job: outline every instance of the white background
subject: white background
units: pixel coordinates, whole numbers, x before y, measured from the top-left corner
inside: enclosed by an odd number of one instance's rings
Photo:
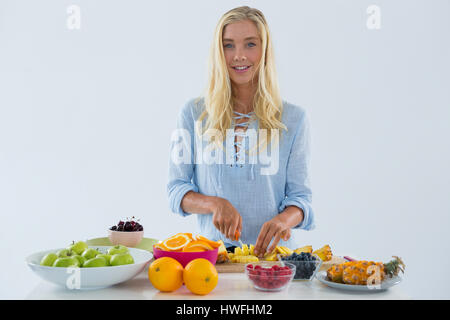
[[[206,60],[215,25],[222,14],[235,6],[246,4],[263,10],[273,34],[279,77],[283,98],[306,109],[312,126],[312,186],[317,228],[312,232],[298,231],[296,236],[303,245],[321,246],[329,243],[336,254],[386,261],[393,255],[400,255],[408,265],[402,289],[413,298],[450,298],[448,271],[450,267],[449,249],[450,131],[450,1],[349,1],[138,1],[74,0],[34,1],[2,0],[0,4],[0,202],[1,298],[24,298],[40,280],[25,266],[24,257],[33,252],[65,246],[71,241],[106,236],[107,228],[123,217],[140,216],[147,237],[162,239],[177,232],[197,232],[195,216],[180,218],[169,211],[165,188],[169,155],[168,144],[178,111],[188,99],[198,96],[206,85]],[[368,5],[377,4],[381,10],[381,30],[369,30],[366,25]],[[74,3],[81,8],[81,30],[67,29],[67,8]]]

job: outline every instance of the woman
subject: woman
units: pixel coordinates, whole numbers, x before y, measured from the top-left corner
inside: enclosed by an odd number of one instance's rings
[[[279,244],[294,248],[298,246],[291,237],[291,228],[314,229],[314,216],[311,206],[311,191],[308,184],[309,141],[307,123],[304,112],[301,108],[282,101],[278,90],[270,32],[263,14],[258,10],[246,6],[233,9],[223,15],[216,28],[210,54],[208,86],[203,98],[189,101],[181,111],[177,124],[182,141],[181,148],[177,134],[171,144],[172,155],[182,156],[185,161],[171,159],[169,169],[168,196],[172,211],[183,216],[197,214],[201,234],[211,239],[224,241],[226,247],[238,245],[236,234],[243,243],[256,245],[254,251],[259,257],[272,250]]]

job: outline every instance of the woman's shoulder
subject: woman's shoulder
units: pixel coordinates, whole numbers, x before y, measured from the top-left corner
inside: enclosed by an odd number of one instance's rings
[[[302,107],[298,105],[294,104],[291,103],[287,101],[283,101],[282,122],[289,128],[297,128],[300,124],[304,122],[306,118],[306,110]]]
[[[202,97],[198,97],[196,98],[192,98],[185,103],[180,112],[183,118],[190,120],[196,121],[200,116],[204,110],[205,106],[204,105],[204,98]]]

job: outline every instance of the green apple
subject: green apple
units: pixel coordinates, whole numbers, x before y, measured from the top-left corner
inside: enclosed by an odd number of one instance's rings
[[[94,257],[84,262],[83,267],[89,268],[90,267],[104,267],[108,264],[105,258],[101,257]]]
[[[70,250],[66,248],[67,249],[62,249],[56,252],[57,256],[60,258],[64,257],[68,257],[69,255]]]
[[[109,249],[107,253],[112,256],[113,255],[121,253],[126,253],[128,252],[128,248],[126,246],[120,245],[116,245],[110,248]]]
[[[81,255],[88,247],[88,246],[85,242],[81,241],[76,242],[75,244],[75,242],[66,249],[68,249],[74,252],[78,255]]]
[[[53,267],[66,267],[64,268],[71,267],[79,267],[79,262],[76,258],[72,257],[62,257],[57,259],[56,259],[53,265]]]
[[[108,267],[110,265],[111,255],[100,253],[102,254],[99,254],[95,257],[98,258],[96,257],[101,257],[105,259],[107,262]]]
[[[85,258],[79,255],[73,255],[72,257],[78,260],[80,268],[82,265],[83,267],[83,265],[86,260]]]
[[[58,258],[57,254],[53,253],[47,253],[41,260],[40,265],[43,266],[52,266],[54,263]]]
[[[99,252],[96,250],[92,248],[87,248],[86,251],[85,249],[81,255],[83,257],[87,260],[94,258]]]
[[[56,252],[58,253],[56,253],[59,258],[64,257],[69,257],[75,255],[76,255],[76,253],[70,249],[68,248],[64,248],[66,249],[62,249],[60,250]]]
[[[134,262],[134,260],[130,253],[126,252],[128,253],[120,253],[112,255],[111,258],[110,262],[111,266],[116,266],[129,264],[133,264]]]

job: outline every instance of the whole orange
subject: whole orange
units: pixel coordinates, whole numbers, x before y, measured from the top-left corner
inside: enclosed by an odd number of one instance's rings
[[[150,281],[155,288],[161,291],[165,292],[169,292],[174,291],[181,287],[183,283],[183,266],[176,260],[172,258],[168,257],[161,257],[152,262],[148,270],[148,276]]]
[[[218,273],[215,267],[211,262],[207,260],[202,258],[198,258],[193,260],[186,265],[183,272],[183,279],[186,286],[192,293],[200,295],[205,295],[212,291],[216,286],[218,282]]]

